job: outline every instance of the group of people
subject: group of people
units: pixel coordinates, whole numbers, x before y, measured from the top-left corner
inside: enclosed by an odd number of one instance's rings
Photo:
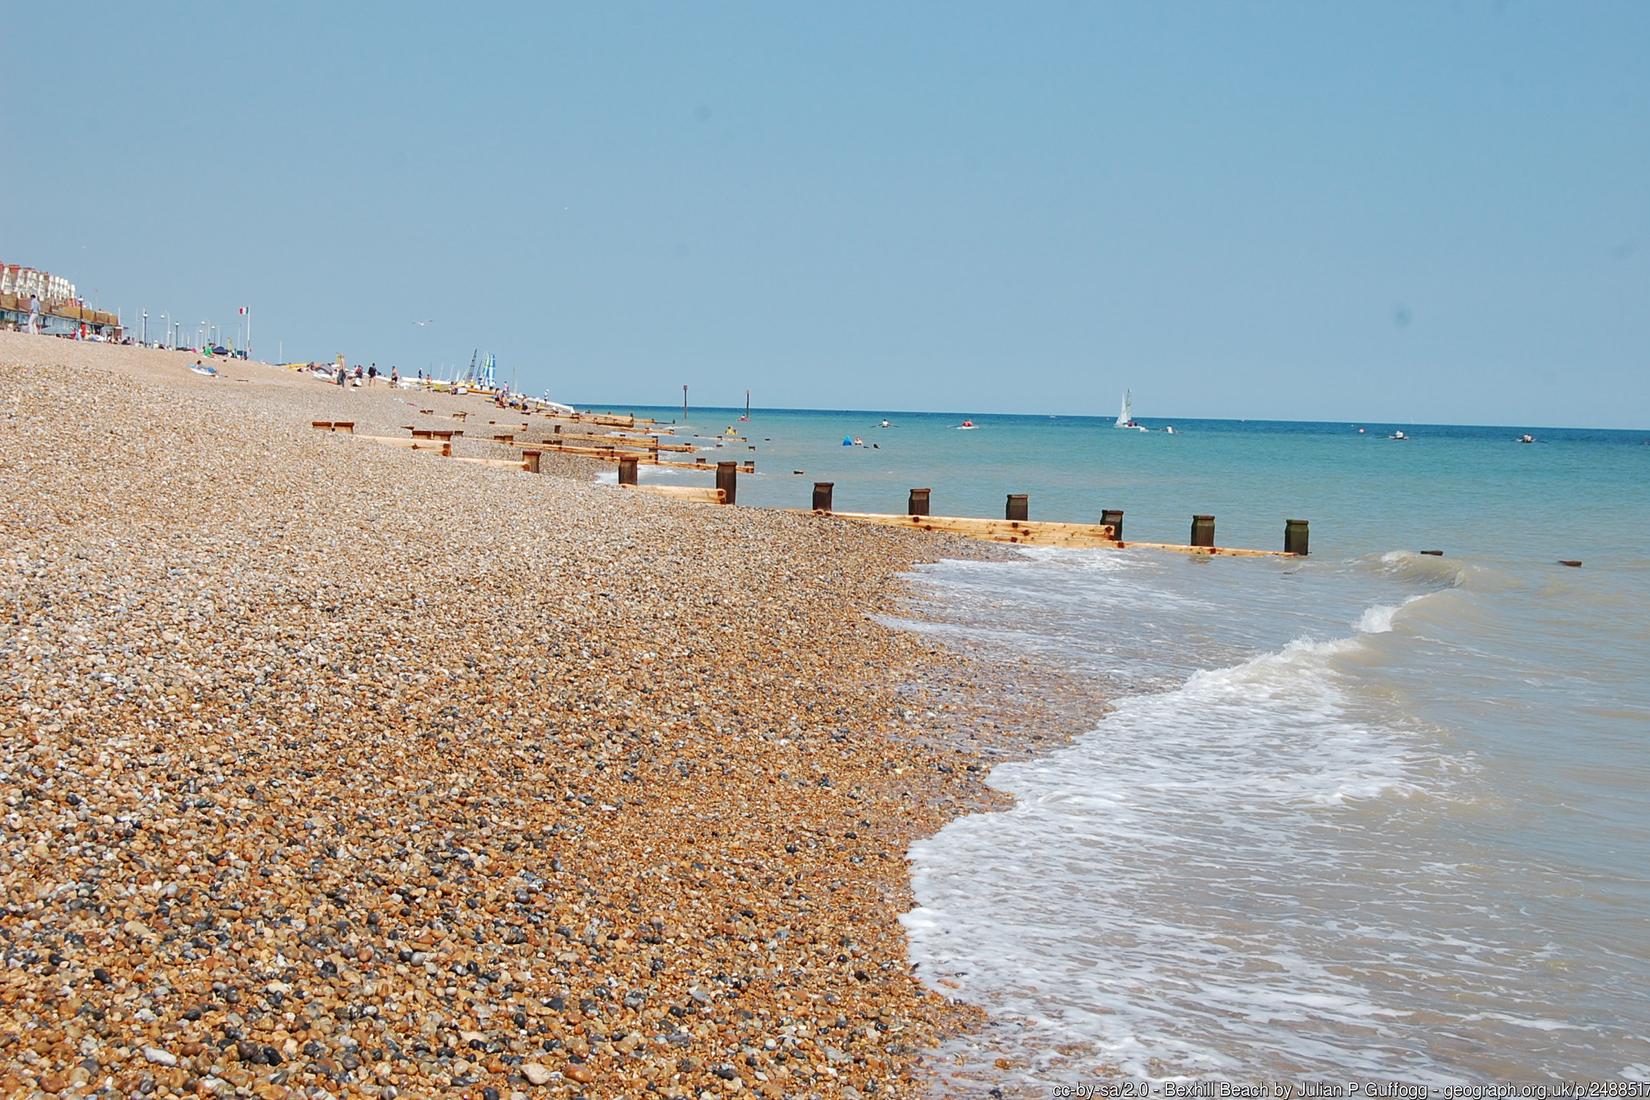
[[[352,374],[356,384],[373,385],[380,373],[374,361],[364,368],[357,363],[352,372],[341,363],[336,370],[336,384],[342,387],[348,386]],[[397,368],[392,366],[387,376],[389,383],[392,387],[399,384],[399,373]]]

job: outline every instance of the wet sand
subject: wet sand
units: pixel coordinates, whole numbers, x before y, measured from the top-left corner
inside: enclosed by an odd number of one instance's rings
[[[505,455],[470,439],[522,418],[471,399],[336,387],[261,364],[230,364],[218,380],[191,375],[183,355],[0,333],[0,615],[4,915],[0,919],[0,1095],[432,1095],[895,1096],[925,1091],[922,1052],[978,1019],[912,975],[897,915],[911,906],[905,845],[982,801],[980,778],[1010,743],[1018,703],[993,717],[977,695],[981,673],[932,642],[870,620],[903,611],[899,571],[937,556],[996,552],[951,540],[774,512],[688,505],[589,483],[588,463],[546,455],[546,476],[470,465],[311,430],[311,419],[355,419],[358,432],[395,434],[423,408],[472,410],[458,454]]]

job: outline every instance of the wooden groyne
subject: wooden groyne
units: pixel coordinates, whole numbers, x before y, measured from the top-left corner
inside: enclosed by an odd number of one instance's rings
[[[949,533],[972,538],[1020,545],[1120,549],[1140,548],[1208,556],[1256,557],[1305,557],[1308,552],[1308,520],[1290,519],[1285,521],[1284,548],[1279,551],[1215,546],[1215,517],[1206,513],[1193,516],[1188,544],[1123,541],[1123,510],[1102,509],[1101,522],[1093,524],[1030,520],[1028,494],[1007,494],[1003,520],[974,517],[932,516],[930,510],[932,489],[914,487],[909,493],[907,514],[836,512],[832,506],[834,482],[815,482],[813,488],[811,514],[873,525]]]
[[[1282,550],[1224,547],[1215,544],[1215,516],[1202,513],[1193,515],[1187,544],[1129,541],[1123,539],[1123,510],[1102,508],[1099,523],[1030,520],[1029,494],[1007,494],[1002,519],[931,515],[932,488],[911,488],[905,514],[838,512],[833,507],[834,482],[814,482],[809,514],[853,523],[936,532],[1016,545],[1074,548],[1148,549],[1202,556],[1305,558],[1309,551],[1309,521],[1286,519]],[[516,440],[513,432],[495,433],[489,443],[522,449],[520,460],[454,457],[453,446],[463,430],[421,429],[408,425],[409,439],[358,435],[354,438],[417,450],[438,450],[443,457],[460,462],[539,473],[542,453],[566,453],[618,463],[618,487],[695,503],[736,505],[738,474],[755,472],[753,462],[719,461],[713,467],[701,457],[692,463],[661,460],[659,441],[569,434],[542,443]],[[641,485],[637,476],[641,464],[710,470],[715,472],[715,487]],[[311,421],[313,429],[353,433],[353,422]]]

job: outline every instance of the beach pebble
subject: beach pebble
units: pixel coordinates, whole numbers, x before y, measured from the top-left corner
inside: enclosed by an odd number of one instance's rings
[[[191,374],[179,354],[0,333],[0,390],[8,436],[0,483],[9,519],[0,560],[0,817],[0,881],[9,922],[0,1092],[27,1094],[44,1078],[91,1095],[516,1096],[511,1086],[600,1085],[601,1094],[815,1095],[913,1093],[930,1051],[980,1016],[910,977],[899,915],[912,906],[906,848],[960,813],[993,804],[981,781],[987,729],[1033,726],[1030,708],[999,715],[973,693],[979,670],[930,639],[864,616],[921,616],[899,576],[921,559],[999,552],[946,538],[755,509],[696,506],[592,483],[593,462],[547,453],[540,477],[372,442],[485,408],[474,398],[335,387],[260,363],[225,363],[226,386]],[[461,436],[460,456],[501,458],[504,447]],[[312,430],[311,421],[354,420],[356,435]],[[546,438],[550,421],[535,417],[520,437]]]

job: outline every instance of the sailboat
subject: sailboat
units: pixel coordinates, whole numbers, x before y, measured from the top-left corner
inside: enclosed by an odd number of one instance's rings
[[[1115,422],[1114,427],[1124,429],[1146,430],[1143,426],[1139,425],[1132,416],[1132,391],[1126,389],[1122,399],[1121,411]]]

